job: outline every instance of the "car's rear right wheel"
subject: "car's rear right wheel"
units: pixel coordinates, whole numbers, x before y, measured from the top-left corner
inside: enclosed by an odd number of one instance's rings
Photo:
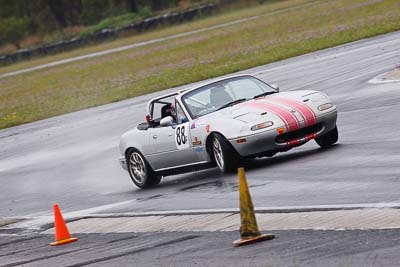
[[[236,171],[240,161],[240,157],[234,149],[224,137],[218,134],[214,134],[211,141],[211,150],[214,161],[217,166],[221,172],[226,173]]]
[[[157,175],[152,169],[144,157],[139,151],[135,149],[131,149],[127,154],[127,163],[128,171],[132,180],[134,184],[140,188],[148,188],[153,186],[159,184],[161,180],[161,176]]]

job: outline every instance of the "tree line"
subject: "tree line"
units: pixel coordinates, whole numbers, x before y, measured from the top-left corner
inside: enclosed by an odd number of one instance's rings
[[[20,40],[28,34],[37,33],[46,33],[67,27],[81,25],[93,25],[105,18],[119,15],[127,13],[138,13],[142,8],[147,8],[152,11],[156,11],[176,6],[189,0],[180,0],[0,0],[0,44],[8,43],[12,43],[18,48],[20,48]]]

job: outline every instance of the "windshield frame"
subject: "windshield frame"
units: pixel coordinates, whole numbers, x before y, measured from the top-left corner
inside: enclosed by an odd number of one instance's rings
[[[244,79],[252,79],[256,80],[271,89],[271,92],[278,93],[279,91],[267,83],[251,75],[242,75],[238,76],[230,77],[206,84],[199,87],[186,92],[180,96],[180,101],[183,105],[187,113],[190,117],[193,120],[215,112],[219,110],[217,109],[215,110],[205,114],[199,115],[198,116],[194,115],[186,103],[185,98],[189,97],[192,93],[197,92],[199,92],[213,86],[213,85],[217,85],[220,83],[225,83],[229,81],[239,80]],[[246,101],[253,99],[254,98],[250,97]],[[192,101],[196,102],[195,100]]]

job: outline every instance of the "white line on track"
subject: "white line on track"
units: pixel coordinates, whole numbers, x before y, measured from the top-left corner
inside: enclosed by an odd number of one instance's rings
[[[86,218],[68,223],[70,230],[74,233],[115,233],[148,232],[172,232],[181,231],[185,232],[208,231],[234,231],[239,229],[240,225],[240,215],[236,213],[217,213],[213,214],[183,215],[159,216],[129,217],[93,218]],[[305,212],[281,213],[256,213],[258,225],[261,230],[296,230],[301,229],[324,230],[343,230],[366,229],[385,229],[400,228],[400,209],[385,208],[379,209],[376,208],[370,209],[342,210]],[[53,233],[54,229],[49,229],[43,233],[49,234]]]
[[[125,205],[132,206],[136,200],[130,200],[71,212],[63,212],[63,217],[68,221],[72,221],[94,219],[98,220],[115,218],[123,221],[124,219],[137,217],[142,218],[146,217],[151,218],[161,218],[166,216],[191,218],[194,216],[203,216],[200,218],[216,215],[217,217],[221,214],[225,214],[238,215],[239,208],[217,209],[176,210],[162,211],[137,212],[117,213],[101,213],[116,207],[121,207]],[[377,203],[344,204],[336,205],[323,205],[301,206],[263,207],[255,208],[256,213],[263,218],[264,215],[280,214],[307,214],[311,213],[351,211],[354,213],[358,210],[398,210],[399,214],[394,213],[388,218],[382,215],[391,222],[393,216],[400,216],[400,200],[399,202]],[[42,227],[53,223],[53,216],[36,214],[25,217],[25,220],[3,227],[4,228],[23,228],[31,230],[40,230]],[[381,227],[391,226],[387,222]],[[115,221],[109,220],[110,223]]]

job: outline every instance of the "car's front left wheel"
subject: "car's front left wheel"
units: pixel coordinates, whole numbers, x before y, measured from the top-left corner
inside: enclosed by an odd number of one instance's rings
[[[157,175],[152,169],[150,165],[149,165],[144,157],[139,151],[135,149],[131,149],[127,154],[127,163],[128,171],[132,180],[137,187],[142,188],[148,188],[153,186],[159,184],[161,180],[161,176]]]
[[[221,172],[226,173],[232,172],[236,170],[240,162],[240,157],[238,154],[228,141],[222,136],[218,134],[214,134],[211,141],[211,150],[214,161]]]

